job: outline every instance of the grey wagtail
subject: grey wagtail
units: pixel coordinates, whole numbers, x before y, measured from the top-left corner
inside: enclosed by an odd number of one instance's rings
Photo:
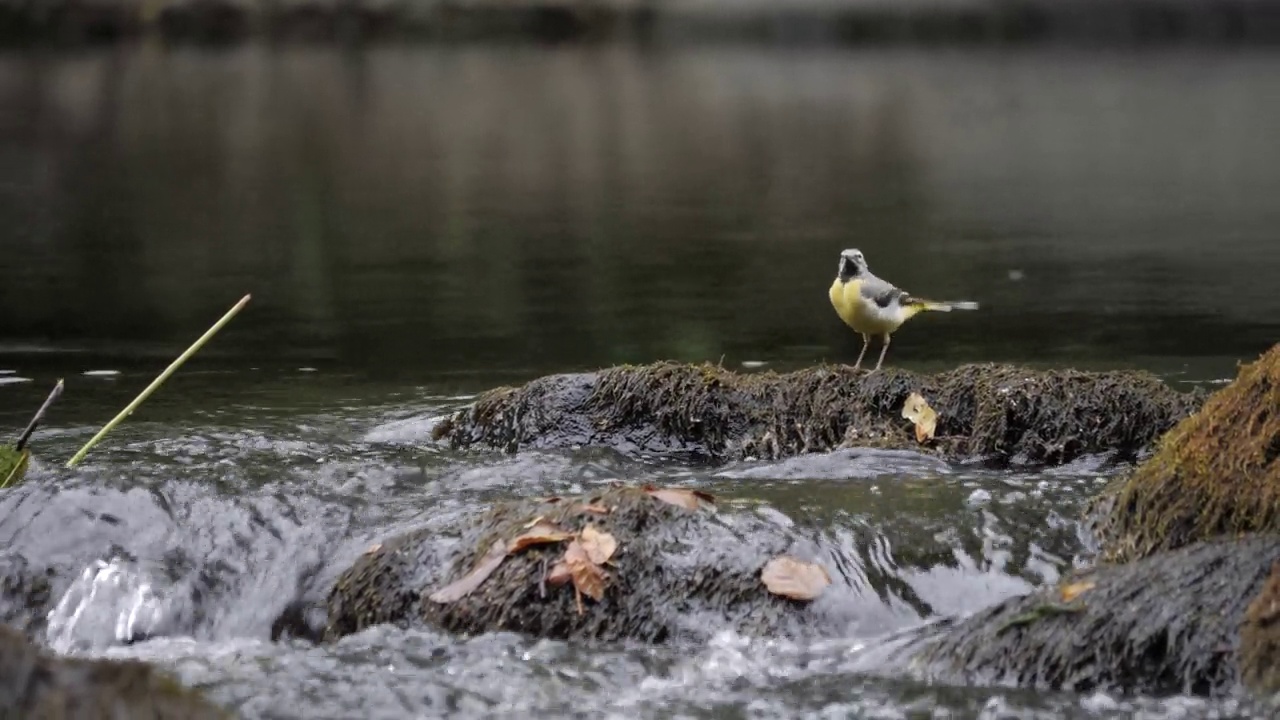
[[[977,310],[977,302],[963,301],[939,302],[915,297],[871,273],[863,253],[857,249],[845,249],[840,256],[837,276],[829,290],[829,298],[840,319],[863,337],[863,346],[854,367],[859,369],[873,334],[883,337],[882,350],[873,372],[880,368],[889,347],[891,334],[899,329],[906,321],[922,311]]]

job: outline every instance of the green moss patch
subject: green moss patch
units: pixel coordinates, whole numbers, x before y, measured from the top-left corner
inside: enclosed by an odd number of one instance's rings
[[[1234,381],[1208,398],[1199,412],[1183,420],[1159,441],[1155,454],[1094,503],[1101,510],[1097,529],[1107,560],[1120,562],[1136,559],[1213,536],[1280,531],[1280,344],[1243,367]]]

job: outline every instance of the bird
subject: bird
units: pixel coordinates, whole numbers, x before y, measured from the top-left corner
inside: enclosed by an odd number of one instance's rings
[[[880,369],[890,344],[890,336],[912,317],[923,311],[977,310],[978,303],[970,301],[934,301],[915,297],[872,273],[863,253],[855,247],[841,251],[836,279],[829,289],[829,298],[837,314],[844,323],[862,336],[863,346],[854,367],[859,370],[873,334],[883,338],[882,350],[873,372]]]

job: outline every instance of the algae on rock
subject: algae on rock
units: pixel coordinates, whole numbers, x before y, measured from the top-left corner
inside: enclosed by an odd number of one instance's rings
[[[1104,560],[1119,562],[1130,561],[1215,536],[1257,532],[1280,532],[1280,343],[1253,362],[1242,367],[1235,380],[1209,397],[1198,412],[1183,420],[1159,440],[1155,453],[1126,477],[1121,478],[1092,503],[1090,514],[1096,517],[1095,530],[1103,549]]]
[[[1178,392],[1149,373],[1129,371],[1095,372],[1032,369],[998,364],[972,364],[934,375],[922,375],[891,367],[872,373],[828,364],[787,373],[737,373],[718,366],[662,362],[644,366],[621,366],[590,373],[545,376],[517,388],[496,388],[439,424],[435,434],[455,447],[482,445],[505,449],[600,445],[661,454],[687,454],[718,460],[754,457],[776,458],[853,446],[920,450],[949,458],[982,458],[994,461],[1057,464],[1088,454],[1115,453],[1126,457],[1142,452],[1201,403],[1199,394]],[[936,437],[923,445],[916,439],[912,423],[900,415],[911,393],[919,393],[937,413]]]

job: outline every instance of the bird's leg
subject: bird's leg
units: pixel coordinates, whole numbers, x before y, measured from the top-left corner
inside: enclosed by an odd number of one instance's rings
[[[861,333],[864,343],[860,353],[855,363],[854,370],[859,369],[864,357],[870,342],[870,335],[865,333]]]
[[[889,347],[890,341],[890,335],[887,333],[882,336],[883,340],[882,349],[878,360],[873,372],[879,370]]]

